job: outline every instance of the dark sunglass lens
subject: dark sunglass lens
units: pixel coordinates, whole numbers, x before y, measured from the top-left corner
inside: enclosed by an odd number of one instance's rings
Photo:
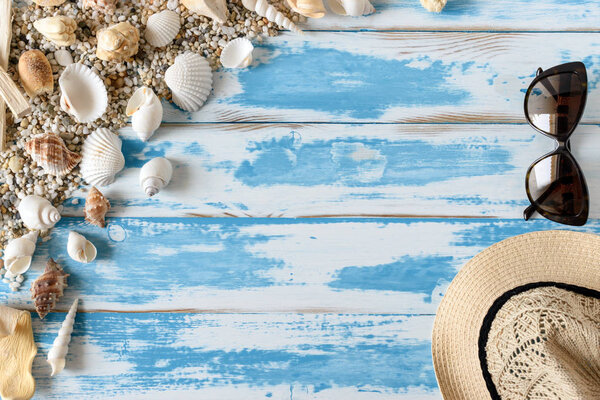
[[[577,123],[582,110],[581,110],[583,99],[584,88],[581,81],[577,75],[573,73],[562,73],[544,78],[535,84],[530,92],[526,102],[526,111],[532,124],[538,129],[546,133],[559,137],[568,133]]]

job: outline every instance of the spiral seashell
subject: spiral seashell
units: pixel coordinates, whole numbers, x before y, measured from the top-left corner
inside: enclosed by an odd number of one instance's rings
[[[63,296],[64,287],[67,287],[67,277],[70,275],[65,273],[60,265],[51,258],[48,262],[44,271],[32,284],[31,288],[32,296],[36,310],[40,318],[43,319],[55,306],[58,299]]]
[[[369,0],[329,0],[329,6],[333,12],[340,15],[357,16],[361,16],[371,14],[375,12],[375,10]]]
[[[176,57],[173,65],[166,70],[165,77],[165,82],[172,92],[172,97],[175,104],[187,111],[193,112],[197,111],[202,107],[209,95],[212,88],[212,70],[208,62],[204,57],[192,52],[187,52]]]
[[[148,18],[144,35],[147,42],[154,47],[162,47],[167,45],[173,41],[179,32],[181,27],[179,14],[170,10],[164,10],[160,12],[152,15]]]
[[[55,135],[49,134],[43,134],[45,135],[28,140],[25,145],[26,152],[30,155],[35,162],[43,168],[46,173],[59,177],[68,173],[78,164],[81,159],[80,155],[69,150],[66,146],[61,138]]]
[[[84,9],[88,8],[92,8],[104,13],[111,15],[115,13],[118,0],[82,0],[82,5]]]
[[[105,186],[111,184],[115,179],[115,175],[124,168],[125,160],[121,150],[122,143],[118,136],[114,134],[106,128],[99,128],[87,137],[84,142],[82,148],[82,159],[80,167],[81,173],[86,182],[91,185],[98,186]]]
[[[75,31],[77,27],[77,23],[72,18],[65,16],[55,16],[36,20],[33,24],[36,30],[42,34],[48,40],[59,46],[71,46],[76,40]]]
[[[79,123],[90,123],[101,117],[104,113],[108,106],[108,96],[106,88],[101,78],[89,68],[81,64],[77,63],[68,65],[62,73],[59,79],[59,84],[62,94],[61,93],[60,104],[62,109],[73,116]]]
[[[139,33],[136,27],[128,22],[121,22],[102,30],[97,33],[97,47],[96,54],[99,59],[106,61],[111,61],[122,62],[130,59],[138,52],[139,44]]]
[[[151,197],[155,195],[170,182],[172,175],[172,165],[168,159],[160,157],[158,157],[151,160],[144,165],[140,171],[140,184],[144,190],[147,196]]]
[[[304,16],[312,18],[321,18],[325,15],[326,11],[322,0],[287,0],[287,4],[289,5],[292,10]]]
[[[61,218],[60,214],[56,208],[46,199],[35,195],[29,195],[21,200],[18,207],[18,211],[25,226],[31,230],[46,230],[52,228]]]
[[[144,86],[136,90],[128,102],[126,109],[126,115],[132,117],[132,127],[142,141],[146,141],[153,135],[155,130],[158,129],[162,121],[163,113],[163,108],[160,100],[150,88]]]
[[[447,1],[445,0],[421,0],[421,4],[422,4],[424,8],[431,12],[436,12],[438,13],[442,11],[442,10],[445,6]]]
[[[242,0],[242,3],[248,10],[256,12],[259,16],[267,18],[271,22],[273,22],[284,28],[297,33],[302,33],[302,31],[288,18],[265,0]]]
[[[87,196],[84,211],[85,220],[89,223],[103,228],[106,226],[105,217],[106,214],[110,208],[110,203],[104,196],[96,187],[92,187]]]
[[[36,231],[32,231],[18,238],[10,240],[4,250],[4,265],[5,269],[15,276],[25,273],[30,268],[33,255],[35,251],[38,232]]]
[[[191,12],[196,14],[205,16],[214,20],[220,24],[224,24],[228,18],[229,13],[227,7],[226,0],[181,0],[182,4]]]
[[[54,88],[54,83],[52,69],[48,60],[44,54],[38,50],[30,50],[23,53],[19,59],[18,66],[19,76],[23,87],[28,95],[32,98],[45,93],[52,93]]]
[[[52,369],[51,376],[54,376],[63,371],[66,364],[66,355],[67,355],[75,320],[79,300],[77,297],[72,304],[66,317],[62,324],[57,336],[54,341],[52,346],[48,353],[47,360]]]
[[[229,42],[223,49],[220,58],[221,64],[226,68],[247,68],[252,62],[252,53],[254,48],[251,42],[245,38],[238,38]]]
[[[95,246],[88,240],[82,235],[76,232],[72,231],[69,234],[67,246],[67,252],[72,259],[79,262],[84,263],[90,263],[95,259],[97,254],[97,250]]]

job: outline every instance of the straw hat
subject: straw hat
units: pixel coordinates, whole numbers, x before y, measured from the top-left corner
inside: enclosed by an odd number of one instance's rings
[[[600,236],[568,231],[544,231],[517,236],[495,244],[476,256],[462,268],[450,285],[439,307],[433,330],[432,341],[433,362],[439,386],[445,400],[464,399],[482,400],[489,399],[515,400],[522,399],[600,399]]]

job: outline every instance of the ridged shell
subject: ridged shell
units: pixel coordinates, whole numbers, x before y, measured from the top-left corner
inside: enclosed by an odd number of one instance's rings
[[[421,0],[421,4],[422,4],[424,8],[431,12],[441,12],[442,10],[445,6],[447,1],[445,0]]]
[[[119,137],[106,128],[99,128],[85,139],[82,149],[82,159],[80,167],[82,176],[87,183],[94,186],[105,186],[114,182],[115,175],[124,168],[125,162],[124,157],[121,151],[121,141]]]
[[[151,160],[144,165],[140,171],[140,184],[144,190],[147,196],[151,197],[155,195],[170,182],[172,175],[172,165],[168,159],[162,157],[158,157]]]
[[[375,12],[375,9],[372,5],[369,0],[329,0],[328,4],[332,11],[337,14],[342,15],[355,16],[359,16],[371,14]]]
[[[67,248],[67,252],[72,259],[79,262],[84,263],[90,263],[95,259],[97,254],[97,250],[95,246],[88,240],[82,235],[76,232],[71,231],[68,237]]]
[[[165,10],[158,13],[151,15],[148,19],[144,35],[147,42],[154,47],[162,47],[167,45],[173,41],[179,32],[181,27],[179,14],[170,10]]]
[[[226,0],[181,0],[181,3],[191,12],[196,14],[205,16],[212,19],[220,24],[224,24],[228,18],[229,12],[227,8]]]
[[[110,14],[110,15],[114,14],[118,0],[82,0],[82,4],[83,8],[92,8],[102,12],[106,14]]]
[[[96,54],[99,59],[106,61],[113,61],[120,62],[131,59],[138,51],[139,47],[139,33],[136,27],[128,22],[121,22],[102,30],[97,33],[97,47]]]
[[[46,199],[36,195],[28,195],[21,200],[17,208],[24,225],[31,230],[46,230],[52,228],[61,218],[61,216],[57,209]]]
[[[25,145],[25,149],[35,162],[43,168],[46,173],[60,177],[70,172],[81,160],[81,156],[78,154],[69,150],[60,137],[52,134],[45,134],[43,136],[31,139]]]
[[[254,47],[248,38],[238,38],[229,42],[223,49],[220,58],[221,64],[226,68],[245,68],[252,63],[252,54]]]
[[[23,274],[30,268],[33,255],[35,251],[38,235],[38,231],[32,231],[18,238],[10,240],[4,250],[3,259],[4,257],[4,265],[5,269],[15,275]]]
[[[167,85],[171,90],[174,103],[186,111],[194,112],[199,110],[207,100],[212,88],[212,70],[208,62],[204,57],[192,52],[187,52],[176,57],[174,64],[168,68],[165,74],[165,81]]]
[[[55,306],[58,299],[63,296],[63,292],[67,285],[67,277],[70,275],[65,273],[60,265],[58,264],[51,258],[48,262],[44,271],[32,284],[31,291],[35,307],[40,319],[43,319]]]
[[[106,227],[105,218],[106,214],[110,208],[110,203],[104,196],[96,187],[92,187],[89,192],[86,201],[84,208],[84,212],[85,220],[91,224],[96,225],[102,228]]]
[[[255,12],[260,16],[265,18],[269,21],[273,22],[282,27],[291,31],[302,34],[302,32],[293,22],[276,8],[271,5],[265,0],[242,0],[244,7],[251,11]]]
[[[136,90],[128,102],[126,109],[126,115],[132,117],[132,127],[138,136],[142,141],[146,141],[153,135],[155,130],[158,129],[162,121],[163,113],[163,108],[160,100],[150,88],[144,86]]]
[[[325,15],[326,11],[322,0],[286,0],[291,9],[296,12],[307,17],[314,18],[321,18]]]
[[[48,40],[59,46],[71,46],[76,40],[75,31],[77,27],[77,23],[72,18],[65,16],[55,16],[53,17],[49,17],[34,21],[33,25],[37,31],[41,33]]]
[[[62,73],[59,79],[59,84],[62,92],[60,101],[61,107],[64,111],[70,114],[80,123],[89,123],[94,121],[102,116],[107,108],[108,104],[108,96],[106,88],[101,78],[89,68],[81,64],[77,63],[68,65]]]
[[[51,376],[54,376],[62,371],[66,364],[66,358],[73,328],[79,300],[80,299],[76,298],[70,308],[68,313],[63,322],[57,336],[54,341],[52,346],[48,353],[47,360],[52,369]]]

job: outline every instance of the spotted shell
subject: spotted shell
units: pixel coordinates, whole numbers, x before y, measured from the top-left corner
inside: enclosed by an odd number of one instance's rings
[[[69,150],[61,138],[52,134],[45,134],[43,136],[31,139],[25,144],[25,149],[35,162],[43,168],[46,173],[56,176],[62,176],[70,172],[80,161],[82,157],[78,154]]]
[[[36,310],[40,318],[43,319],[48,313],[50,311],[55,308],[58,299],[63,296],[64,287],[67,287],[67,277],[70,275],[65,273],[60,265],[51,258],[48,262],[44,271],[32,284],[31,288],[32,296]]]

